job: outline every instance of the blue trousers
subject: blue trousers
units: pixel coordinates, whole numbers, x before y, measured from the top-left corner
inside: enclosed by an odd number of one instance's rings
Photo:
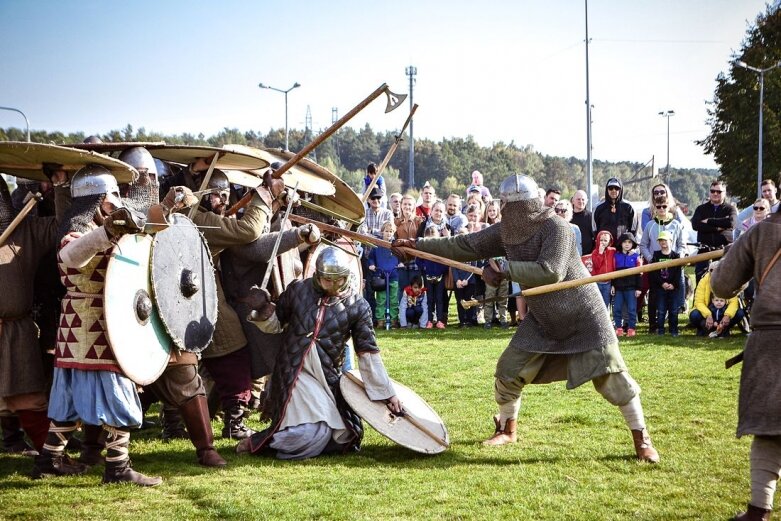
[[[616,329],[622,327],[623,317],[623,309],[625,308],[628,315],[627,322],[628,329],[636,329],[637,313],[637,301],[634,288],[624,290],[616,290],[613,305],[613,312],[615,327]]]
[[[681,288],[674,289],[668,291],[657,287],[657,332],[664,335],[665,329],[665,317],[669,315],[668,321],[669,325],[669,330],[671,334],[678,334],[678,313],[681,305],[679,296]]]
[[[598,287],[601,294],[604,302],[606,306],[606,308],[610,309],[611,293],[611,288],[612,284],[608,281],[609,282],[597,282]]]

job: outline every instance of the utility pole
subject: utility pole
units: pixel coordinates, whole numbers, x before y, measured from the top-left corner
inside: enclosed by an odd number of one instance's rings
[[[415,187],[414,168],[414,151],[413,120],[411,120],[409,126],[409,169],[407,187],[407,189]],[[405,74],[409,76],[409,92],[410,110],[412,110],[413,104],[413,88],[416,81],[415,77],[417,74],[417,68],[414,66],[405,67]]]
[[[313,127],[311,110],[310,105],[307,105],[305,119],[305,123],[304,142],[306,142],[313,138]],[[312,159],[316,162],[317,160],[316,149],[311,152]]]
[[[588,197],[587,206],[588,210],[593,212],[592,203],[593,168],[592,147],[592,123],[589,78],[589,45],[588,22],[588,0],[585,0],[585,31],[586,35],[585,39],[586,59],[586,96],[587,118],[587,191]]]
[[[331,121],[332,125],[336,123],[339,119],[338,114],[338,108],[334,106],[331,110],[331,115],[332,119]],[[334,135],[335,148],[337,156],[337,159],[341,160],[340,159],[339,145],[338,138],[338,131]]]

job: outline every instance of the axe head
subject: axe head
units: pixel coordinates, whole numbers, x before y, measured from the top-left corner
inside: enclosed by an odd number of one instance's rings
[[[387,97],[387,102],[386,106],[385,113],[389,113],[397,108],[403,103],[407,96],[406,94],[399,94],[393,93],[389,88],[385,88],[385,93]]]

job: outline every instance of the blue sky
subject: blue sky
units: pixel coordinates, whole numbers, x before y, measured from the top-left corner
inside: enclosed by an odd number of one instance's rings
[[[415,119],[415,136],[435,139],[472,135],[482,146],[501,141],[531,146],[545,154],[586,158],[584,7],[583,0],[526,0],[357,2],[259,1],[142,1],[0,0],[0,105],[23,109],[34,129],[100,133],[130,125],[167,133],[215,133],[224,127],[263,131],[284,126],[284,99],[281,93],[258,89],[259,82],[286,89],[298,81],[302,86],[289,94],[289,126],[303,128],[307,105],[311,109],[315,130],[330,125],[332,106],[343,115],[384,81],[396,92],[408,92],[407,65],[419,69],[413,98],[420,106]],[[715,167],[714,161],[692,142],[707,135],[705,102],[712,98],[717,73],[726,70],[733,51],[739,48],[749,22],[764,9],[764,2],[752,0],[636,0],[628,2],[589,1],[590,64],[594,159],[644,162],[655,155],[657,167],[666,164],[666,122],[657,112],[672,109],[677,113],[670,121],[670,162],[675,167]],[[376,101],[349,123],[357,127],[369,122],[375,130],[398,129],[408,114],[406,108],[384,115],[384,102]],[[20,115],[0,110],[0,127],[24,126]]]

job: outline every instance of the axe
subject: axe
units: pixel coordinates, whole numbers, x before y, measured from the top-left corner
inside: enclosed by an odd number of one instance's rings
[[[346,114],[297,153],[271,175],[276,179],[280,179],[285,172],[295,165],[340,128],[372,102],[372,101],[385,92],[387,99],[385,114],[394,110],[406,99],[406,95],[393,93],[385,83],[384,83]],[[249,204],[254,194],[254,190],[249,192],[238,202],[227,211],[226,215],[233,215],[239,210]]]
[[[40,193],[34,193],[30,192],[24,197],[25,205],[16,217],[12,221],[4,232],[0,236],[0,246],[2,246],[21,222],[33,208],[37,202],[41,201],[43,197]]]

